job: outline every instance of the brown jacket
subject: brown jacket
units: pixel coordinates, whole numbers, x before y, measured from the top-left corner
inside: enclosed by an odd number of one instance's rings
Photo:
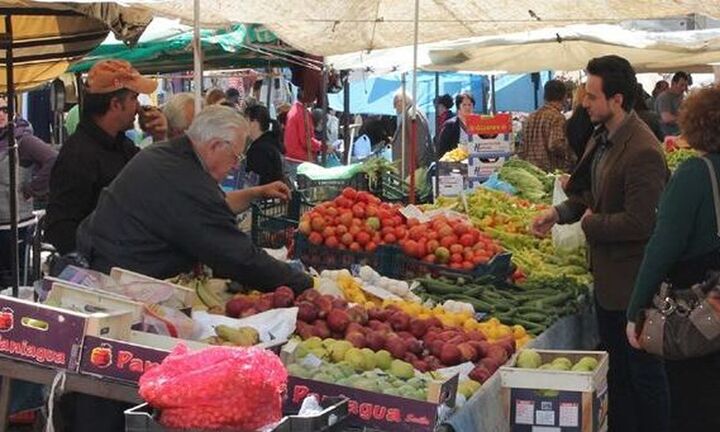
[[[597,168],[598,183],[594,189],[599,192],[594,197],[591,171],[595,154],[599,146],[597,136],[592,137],[583,156],[566,187],[569,199],[557,207],[561,223],[577,222],[588,207],[594,213],[581,223],[589,244],[589,258],[594,280],[594,287],[598,301],[603,308],[610,310],[626,310],[643,257],[645,246],[653,231],[658,203],[669,174],[660,145],[650,129],[633,111],[626,120],[609,140],[610,144]]]

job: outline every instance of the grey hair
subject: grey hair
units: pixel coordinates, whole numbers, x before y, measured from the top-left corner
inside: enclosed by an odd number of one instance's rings
[[[410,106],[414,105],[414,100],[412,94],[406,91],[405,94],[405,105],[409,107]],[[397,101],[402,101],[403,95],[402,88],[400,88],[394,93],[393,100],[394,101],[399,100]]]
[[[174,94],[163,107],[163,112],[167,119],[169,129],[179,131],[185,131],[189,128],[190,124],[187,119],[185,114],[185,110],[188,105],[194,104],[195,98],[194,94],[187,92]]]
[[[187,132],[187,136],[192,140],[194,144],[200,146],[214,139],[219,139],[231,142],[235,140],[239,130],[247,131],[248,125],[247,120],[238,113],[235,109],[220,105],[211,105],[203,109],[194,119]]]

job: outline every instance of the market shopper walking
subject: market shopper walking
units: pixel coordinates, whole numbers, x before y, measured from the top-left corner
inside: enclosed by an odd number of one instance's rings
[[[670,87],[656,98],[655,103],[655,110],[661,117],[661,126],[664,136],[675,136],[679,135],[680,131],[677,121],[678,110],[683,100],[685,94],[691,82],[691,78],[689,74],[685,72],[678,72],[673,75]]]
[[[101,191],[112,182],[125,165],[139,150],[124,133],[133,128],[135,119],[140,110],[137,98],[140,93],[152,93],[158,85],[155,81],[143,77],[127,62],[116,60],[109,60],[96,63],[89,71],[81,120],[74,134],[70,136],[60,151],[51,174],[45,236],[46,241],[52,244],[62,256],[74,251],[77,226],[95,207]],[[147,131],[151,132],[156,142],[165,138],[167,127],[166,119],[158,109],[146,112],[147,117],[143,123]]]
[[[422,167],[428,167],[433,159],[434,153],[434,147],[431,139],[427,117],[415,105],[412,95],[406,92],[404,95],[404,105],[402,91],[397,91],[393,98],[393,105],[397,115],[397,127],[391,141],[393,161],[400,167],[403,153],[403,128],[402,123],[406,123],[405,132],[405,163],[404,172],[406,176],[410,175],[411,159],[411,148],[413,119],[413,111],[416,115],[415,153],[414,164],[415,169]],[[403,105],[405,106],[405,111],[403,114]]]
[[[610,432],[669,432],[669,394],[662,360],[630,346],[625,336],[626,312],[633,287],[643,256],[645,246],[653,230],[657,205],[668,176],[666,164],[658,142],[644,122],[632,111],[636,90],[635,73],[628,61],[618,56],[606,56],[590,60],[587,69],[588,77],[584,104],[592,121],[600,124],[589,143],[586,151],[566,186],[567,201],[542,213],[533,223],[532,230],[536,235],[546,235],[555,223],[566,224],[580,221],[587,239],[593,277],[599,333],[602,348],[610,353],[610,366],[608,377],[609,401],[608,419]]]
[[[473,134],[467,131],[466,120],[469,115],[473,114],[475,105],[475,101],[472,95],[468,93],[461,93],[456,96],[455,103],[457,110],[457,116],[450,118],[443,124],[441,133],[437,143],[438,158],[440,158],[447,152],[456,148],[460,142],[466,143],[472,140]]]
[[[552,172],[556,170],[568,171],[572,166],[575,160],[575,156],[568,143],[565,128],[566,120],[562,112],[567,93],[567,89],[562,81],[556,80],[549,80],[544,87],[545,105],[529,116],[522,128],[522,143],[518,152],[519,157],[537,166],[547,172]]]
[[[708,271],[720,271],[720,228],[717,224],[716,213],[720,210],[714,207],[712,184],[720,179],[713,179],[705,160],[695,157],[678,166],[662,196],[655,229],[648,243],[644,259],[639,271],[627,313],[627,337],[632,346],[641,350],[642,343],[636,336],[641,330],[634,325],[642,316],[642,309],[652,307],[652,299],[663,281],[669,281],[676,290],[686,289],[705,280]],[[703,357],[665,362],[670,387],[672,431],[677,432],[720,431],[720,399],[717,394],[720,384],[720,352]],[[678,122],[683,135],[690,146],[712,162],[716,175],[720,172],[720,87],[705,88],[690,95],[680,108]]]
[[[576,90],[573,98],[572,109],[572,113],[570,117],[566,122],[565,131],[569,147],[573,151],[576,160],[580,160],[583,156],[588,142],[593,134],[595,127],[591,120],[587,110],[582,104],[586,93],[584,84],[581,84]]]
[[[279,124],[271,120],[268,109],[262,105],[255,105],[246,108],[245,115],[249,123],[248,136],[252,141],[247,150],[247,171],[253,172],[259,176],[259,184],[263,185],[278,181],[284,181],[283,168],[283,160],[280,147],[279,135]]]

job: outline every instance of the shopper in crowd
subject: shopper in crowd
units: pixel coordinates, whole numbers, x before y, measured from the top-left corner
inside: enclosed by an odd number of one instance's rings
[[[663,141],[664,137],[660,123],[660,116],[654,111],[649,110],[646,104],[646,95],[640,84],[638,84],[636,94],[634,109],[637,114],[647,125],[659,141]]]
[[[238,89],[234,87],[229,87],[225,92],[225,101],[238,110],[240,106],[240,93]]]
[[[412,165],[416,168],[425,167],[429,166],[434,157],[434,147],[431,140],[427,118],[415,105],[412,95],[405,93],[403,103],[403,94],[401,90],[396,92],[393,98],[393,103],[397,116],[397,127],[392,140],[392,155],[395,162],[400,165],[402,160],[403,148],[402,144],[403,140],[403,123],[406,123],[405,132],[405,163],[404,170],[400,170],[409,176]],[[416,127],[414,150],[414,163],[411,163],[411,156],[413,116],[414,114]],[[403,106],[406,108],[403,114]]]
[[[316,163],[318,155],[321,150],[321,142],[313,136],[315,128],[313,119],[311,114],[304,104],[299,100],[293,103],[286,116],[284,134],[284,144],[287,157],[293,159],[288,165],[291,171],[295,171],[299,162],[306,161]]]
[[[436,97],[434,101],[434,105],[436,110],[436,121],[435,130],[436,142],[438,138],[439,139],[446,121],[453,117],[454,113],[452,112],[453,102],[453,98],[448,94],[444,94],[444,95]]]
[[[627,337],[633,347],[641,349],[642,343],[637,336],[641,329],[634,327],[644,308],[652,307],[652,298],[657,293],[662,282],[669,281],[675,289],[686,289],[705,280],[709,271],[720,271],[720,238],[717,234],[720,229],[717,222],[712,189],[713,183],[720,180],[712,177],[706,162],[698,158],[691,158],[678,167],[663,193],[654,231],[647,246],[645,257],[637,277],[627,313]],[[665,360],[671,396],[671,418],[673,431],[720,431],[720,400],[716,392],[720,387],[720,352],[703,357],[676,361]],[[690,95],[680,108],[678,121],[683,136],[691,147],[711,161],[716,175],[720,174],[720,87],[704,88]]]
[[[18,116],[14,122],[14,135],[17,145],[18,164],[17,185],[17,210],[19,226],[18,235],[22,246],[29,240],[30,230],[25,223],[33,219],[34,199],[45,200],[48,194],[50,174],[57,155],[56,151],[49,145],[39,138],[33,135],[33,130],[29,123]],[[0,261],[0,287],[4,288],[9,285],[11,281],[5,278],[11,274],[11,234],[10,230],[11,214],[8,203],[11,192],[10,185],[10,176],[8,158],[8,127],[9,121],[6,97],[0,97],[0,196],[4,202],[0,207]],[[24,247],[20,247],[19,252],[20,269],[23,269],[24,255]]]
[[[668,82],[664,80],[660,80],[655,84],[654,88],[650,97],[646,99],[646,106],[651,110],[655,111],[655,103],[659,95],[666,91],[669,87]]]
[[[609,352],[610,368],[608,374],[609,404],[608,419],[610,432],[629,432],[640,431],[669,432],[669,394],[662,360],[645,352],[632,348],[626,339],[627,307],[646,246],[654,226],[657,205],[668,176],[664,156],[653,134],[632,110],[636,91],[635,72],[628,61],[618,56],[606,56],[590,60],[586,70],[588,77],[584,102],[592,120],[600,125],[593,136],[584,155],[565,187],[569,200],[542,213],[531,225],[535,235],[547,235],[553,225],[581,222],[588,244],[593,277],[597,319],[601,348]]]
[[[167,119],[168,129],[168,138],[172,139],[184,134],[190,125],[195,115],[195,98],[194,94],[187,92],[174,94],[163,107],[163,113]]]
[[[691,78],[689,74],[684,72],[678,72],[673,75],[670,87],[658,96],[655,102],[655,111],[661,116],[661,127],[664,136],[675,136],[679,135],[680,131],[677,121],[678,110],[683,100],[685,93],[691,83]]]
[[[562,112],[566,97],[567,89],[564,83],[558,80],[549,80],[544,87],[544,96],[545,102],[544,106],[529,115],[522,129],[523,133],[523,138],[518,154],[520,158],[532,163],[547,172],[552,172],[556,170],[568,171],[575,161],[575,157],[569,145],[565,132],[566,119]]]
[[[279,128],[278,123],[270,119],[270,115],[268,109],[262,105],[255,105],[245,109],[245,116],[249,122],[248,129],[248,136],[252,141],[246,152],[247,156],[247,171],[253,172],[259,176],[259,184],[262,185],[284,180],[283,169],[283,161],[278,134]]]
[[[101,190],[109,185],[126,164],[139,150],[124,133],[133,128],[135,119],[140,110],[137,98],[140,93],[152,93],[157,87],[156,81],[142,77],[128,62],[117,60],[100,61],[90,69],[85,90],[83,111],[79,125],[60,150],[50,178],[50,190],[46,223],[45,240],[53,245],[61,255],[75,251],[75,237],[77,226],[95,208]],[[165,139],[167,130],[166,119],[159,110],[152,110],[140,114],[147,116],[143,122],[145,128],[157,142]]]
[[[475,103],[473,96],[469,93],[464,92],[457,95],[455,99],[455,103],[457,110],[457,116],[446,120],[442,127],[442,131],[437,142],[438,157],[440,158],[447,152],[456,148],[460,142],[466,143],[471,141],[473,134],[467,131],[466,120],[469,115],[473,114]]]
[[[576,88],[572,103],[572,113],[570,117],[566,122],[565,131],[568,144],[574,155],[576,160],[580,160],[583,156],[588,142],[593,134],[595,127],[591,120],[587,110],[583,105],[583,101],[586,95],[585,84],[581,84]]]
[[[219,104],[225,100],[225,93],[222,89],[218,88],[213,88],[206,91],[205,102],[205,106],[216,105],[214,104]]]

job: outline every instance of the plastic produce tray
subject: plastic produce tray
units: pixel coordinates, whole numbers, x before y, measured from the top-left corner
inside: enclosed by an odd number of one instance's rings
[[[359,191],[369,191],[369,183],[366,173],[362,172],[358,172],[348,179],[335,179],[313,180],[302,174],[297,174],[297,179],[298,189],[302,191],[304,196],[311,202],[316,203],[333,199],[339,195],[345,187],[351,187]]]
[[[285,413],[285,417],[273,428],[260,429],[264,432],[338,432],[344,429],[343,425],[348,415],[348,399],[341,397],[329,397],[320,402],[324,409],[319,415],[310,417],[301,417],[291,413]],[[210,432],[209,430],[195,429],[179,429],[167,428],[161,425],[158,420],[159,413],[146,403],[125,410],[126,432]]]
[[[291,200],[286,202],[275,199],[265,200],[253,203],[251,214],[251,239],[256,246],[265,248],[278,249],[290,245],[294,231],[298,227],[300,216],[311,209],[312,205],[298,192],[293,192]]]
[[[505,280],[511,275],[514,270],[511,260],[512,254],[508,253],[499,254],[494,257],[486,264],[477,266],[472,270],[468,271],[450,268],[449,266],[434,264],[415,259],[405,255],[398,247],[388,247],[389,251],[385,253],[384,261],[385,259],[386,276],[396,279],[403,280],[409,280],[418,277],[429,275],[433,277],[446,276],[455,278],[456,277],[476,278],[484,276],[492,276],[499,280]]]
[[[385,274],[383,265],[386,248],[378,247],[373,253],[363,252],[355,252],[331,248],[321,245],[315,245],[309,242],[308,238],[299,232],[295,235],[295,240],[292,252],[293,257],[300,260],[305,266],[313,268],[319,272],[323,270],[349,269],[354,265],[367,265],[372,267],[377,270],[380,274]]]

